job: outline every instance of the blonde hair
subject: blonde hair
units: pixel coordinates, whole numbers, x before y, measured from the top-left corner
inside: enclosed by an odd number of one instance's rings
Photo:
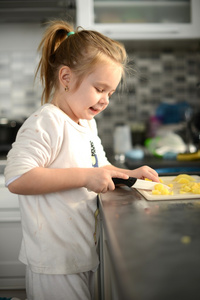
[[[127,60],[126,50],[122,44],[107,37],[98,32],[90,30],[85,30],[79,27],[75,30],[74,34],[67,36],[68,33],[74,31],[73,27],[68,23],[64,21],[52,21],[44,34],[43,38],[38,48],[38,51],[42,51],[41,58],[38,65],[35,76],[35,78],[40,71],[40,77],[43,87],[43,91],[41,101],[41,103],[47,103],[52,93],[58,86],[58,76],[59,68],[64,65],[68,66],[77,76],[76,89],[80,84],[85,76],[89,75],[100,62],[107,60],[111,60],[122,67],[122,75],[124,77]]]

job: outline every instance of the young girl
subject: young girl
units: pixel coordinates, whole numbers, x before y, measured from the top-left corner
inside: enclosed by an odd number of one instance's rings
[[[25,121],[19,131],[15,142],[7,157],[7,165],[5,171],[6,184],[10,191],[19,195],[23,234],[23,238],[19,258],[26,266],[26,285],[28,300],[60,300],[93,299],[94,283],[94,272],[98,266],[99,262],[96,250],[95,213],[97,209],[97,193],[104,193],[115,189],[112,177],[122,178],[126,179],[130,176],[141,178],[146,177],[158,182],[158,174],[152,169],[146,166],[133,170],[119,169],[110,164],[106,157],[98,135],[94,117],[106,108],[109,103],[109,98],[115,91],[125,71],[126,55],[124,47],[119,43],[108,38],[97,32],[78,29],[74,32],[72,27],[64,21],[53,21],[46,31],[39,47],[42,54],[36,74],[40,71],[41,80],[44,86],[42,101],[43,105]]]

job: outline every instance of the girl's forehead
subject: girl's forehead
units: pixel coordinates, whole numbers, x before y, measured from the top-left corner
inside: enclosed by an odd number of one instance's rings
[[[113,63],[112,64],[104,63],[105,64],[100,64],[96,66],[91,74],[91,76],[100,77],[104,77],[102,78],[106,79],[105,76],[108,75],[111,77],[121,77],[122,73],[122,68],[119,64]]]
[[[101,86],[107,89],[116,90],[116,89],[118,85],[121,80],[122,76],[122,68],[115,64],[116,65],[103,65],[98,68],[95,69],[94,72],[89,75],[88,80],[91,83],[99,84]]]

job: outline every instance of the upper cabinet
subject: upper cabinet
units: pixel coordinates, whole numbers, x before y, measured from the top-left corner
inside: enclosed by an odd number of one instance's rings
[[[200,38],[200,0],[156,0],[152,1],[138,0],[129,0],[125,1],[115,0],[76,0],[77,6],[77,26],[81,26],[87,29],[91,29],[99,31],[115,39],[121,40],[138,39],[175,39]]]
[[[65,19],[71,22],[75,23],[75,10],[76,6],[75,4],[75,0],[67,0],[63,1],[53,0],[11,0],[0,0],[0,24],[11,23],[38,23],[45,24],[49,21],[53,19]]]

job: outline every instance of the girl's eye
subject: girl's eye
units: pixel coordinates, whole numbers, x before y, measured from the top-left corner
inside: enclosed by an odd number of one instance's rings
[[[102,93],[103,93],[103,89],[96,88],[97,92]]]

